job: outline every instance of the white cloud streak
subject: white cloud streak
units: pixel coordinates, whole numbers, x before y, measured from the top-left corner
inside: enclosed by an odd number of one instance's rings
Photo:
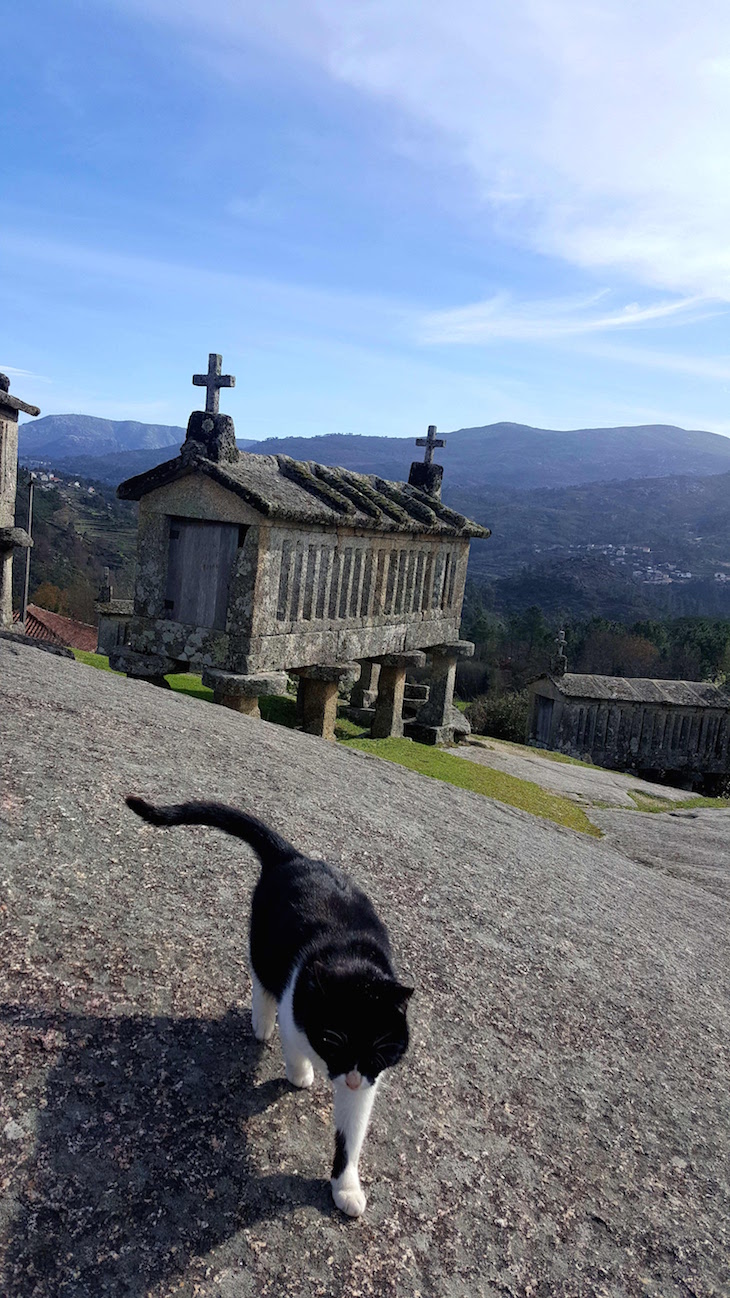
[[[678,293],[730,299],[730,169],[730,6],[723,0],[691,5],[681,0],[529,0],[454,0],[446,7],[437,0],[285,0],[267,5],[245,0],[144,0],[146,13],[205,33],[206,47],[217,39],[219,56],[229,73],[242,46],[261,41],[324,69],[330,77],[393,107],[401,121],[409,119],[420,126],[414,146],[459,159],[473,174],[482,203],[513,239],[586,268],[620,270],[646,285]],[[141,0],[118,0],[127,8],[141,8]]]
[[[643,307],[634,302],[611,310],[596,310],[605,300],[607,293],[598,293],[586,299],[569,299],[516,303],[505,295],[497,295],[486,301],[448,310],[429,313],[421,321],[420,340],[429,344],[476,344],[507,340],[555,340],[582,335],[636,329],[649,325],[666,325],[689,322],[713,313],[705,299],[698,297],[658,303]]]

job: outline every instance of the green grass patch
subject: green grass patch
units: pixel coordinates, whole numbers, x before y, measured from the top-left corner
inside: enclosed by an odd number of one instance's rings
[[[576,802],[544,790],[534,783],[480,765],[438,748],[422,745],[406,739],[391,739],[375,740],[364,738],[345,740],[346,746],[356,748],[404,766],[418,773],[491,798],[594,837],[602,837],[602,832],[590,822],[584,810]]]
[[[107,656],[77,649],[71,649],[76,660],[100,670],[110,672],[112,671],[109,664],[109,660]],[[113,674],[122,674],[117,672],[113,672]]]
[[[687,810],[699,808],[720,809],[730,807],[730,798],[716,797],[693,796],[681,801],[675,801],[661,795],[649,795],[639,790],[630,790],[629,793],[639,811],[650,813],[658,813],[676,810]]]
[[[296,702],[295,697],[288,695],[280,696],[263,696],[259,698],[259,706],[262,719],[268,722],[294,729],[296,725]]]
[[[203,686],[201,676],[191,673],[172,673],[164,677],[170,688],[176,692],[180,693],[209,702],[213,702],[213,690]]]

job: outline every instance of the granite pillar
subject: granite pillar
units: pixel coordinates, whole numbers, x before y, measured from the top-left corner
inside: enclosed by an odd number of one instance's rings
[[[259,697],[266,695],[282,695],[286,693],[288,676],[284,673],[263,673],[255,675],[248,675],[207,668],[202,673],[202,684],[214,691],[214,703],[254,718],[260,718]]]
[[[15,510],[17,486],[18,433],[18,416],[20,411],[37,417],[40,413],[39,408],[28,404],[9,394],[9,378],[0,373],[0,628],[7,629],[12,627],[12,566],[14,549],[21,547],[26,548],[33,544],[26,531],[15,527]]]
[[[316,665],[299,669],[294,673],[299,679],[297,702],[298,721],[303,731],[331,741],[335,741],[335,727],[339,685],[358,670],[356,664],[349,662],[344,664]]]
[[[417,720],[407,724],[407,735],[418,742],[433,745],[453,744],[457,739],[470,732],[470,725],[454,706],[453,699],[457,663],[459,659],[473,656],[474,646],[472,642],[458,641],[451,644],[436,646],[427,651],[431,662],[431,673],[428,702],[421,708]]]
[[[414,651],[410,653],[382,655],[377,660],[380,666],[380,672],[377,699],[371,731],[372,738],[402,737],[403,733],[403,704],[407,669],[425,665],[425,654],[419,651]]]

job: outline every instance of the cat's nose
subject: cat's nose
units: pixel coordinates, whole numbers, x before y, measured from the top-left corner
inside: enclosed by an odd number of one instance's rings
[[[360,1087],[362,1080],[361,1074],[357,1070],[353,1070],[347,1074],[345,1079],[348,1088],[355,1090]]]

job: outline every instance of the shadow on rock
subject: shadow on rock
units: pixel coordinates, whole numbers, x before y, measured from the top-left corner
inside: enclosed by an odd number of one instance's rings
[[[246,1019],[234,1012],[219,1020],[130,1017],[108,1018],[33,1013],[0,1006],[0,1022],[58,1034],[66,1041],[47,1079],[44,1108],[39,1111],[35,1153],[23,1188],[1,1288],[6,1298],[79,1298],[83,1295],[143,1295],[155,1282],[180,1272],[190,1258],[204,1253],[258,1219],[281,1215],[297,1204],[309,1204],[328,1214],[331,1210],[328,1183],[283,1175],[259,1176],[248,1164],[246,1144],[246,1121],[274,1104],[291,1089],[282,1078],[254,1085],[254,1069],[263,1049],[252,1036]]]

